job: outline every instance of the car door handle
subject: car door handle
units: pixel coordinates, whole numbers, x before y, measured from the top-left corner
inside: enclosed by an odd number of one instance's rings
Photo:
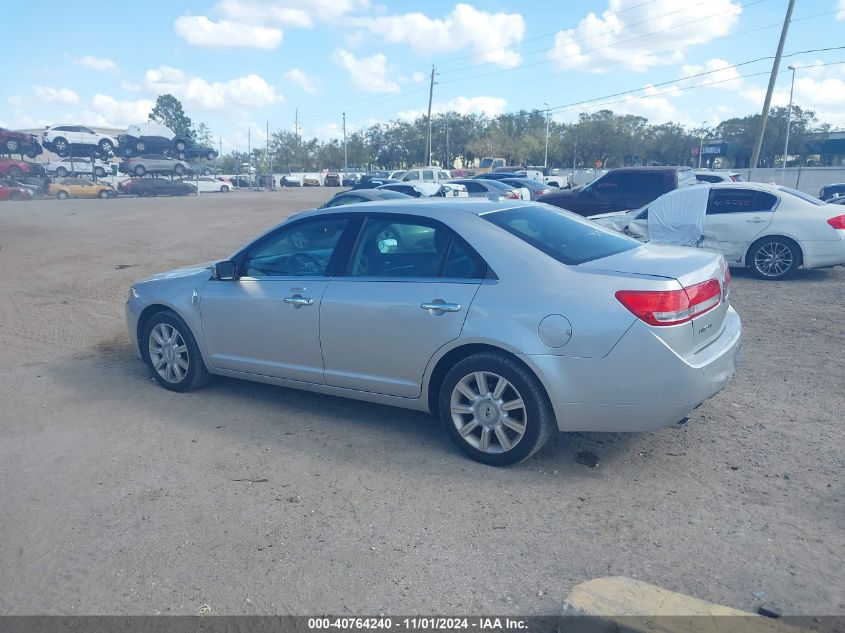
[[[747,219],[746,222],[751,223],[762,223],[767,221],[766,219],[762,218],[750,218],[752,219]]]
[[[428,303],[422,303],[420,307],[424,310],[428,310],[448,312],[458,312],[461,308],[460,304],[440,302],[432,302]]]
[[[311,306],[315,301],[311,298],[304,297],[297,295],[292,296],[284,298],[284,302],[296,306]]]

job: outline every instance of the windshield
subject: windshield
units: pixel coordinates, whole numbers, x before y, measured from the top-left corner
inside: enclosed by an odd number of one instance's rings
[[[483,158],[480,162],[479,166],[481,167],[479,168],[487,168],[491,167],[493,163],[493,159],[491,158]]]
[[[826,203],[800,191],[788,187],[780,186],[779,190],[792,195],[812,204],[816,206],[825,206]]]
[[[483,214],[482,217],[564,264],[576,265],[617,254],[642,245],[637,241],[567,212],[542,206],[526,206]]]

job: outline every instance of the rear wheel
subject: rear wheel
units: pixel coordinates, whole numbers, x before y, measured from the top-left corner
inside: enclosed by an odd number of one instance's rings
[[[110,140],[103,139],[99,142],[98,147],[99,151],[104,155],[109,155],[113,153],[114,147]]]
[[[8,139],[5,143],[5,148],[9,154],[15,153],[19,153],[20,146],[18,141],[14,139]]]
[[[7,171],[7,176],[13,179],[17,179],[22,176],[22,172],[20,168],[15,165],[11,165]]]
[[[134,148],[139,154],[143,153],[146,149],[146,145],[144,141],[140,140],[139,140],[134,143]]]
[[[229,191],[229,187],[226,185],[222,185],[220,189],[221,192],[226,193]]]
[[[60,200],[64,200],[68,199],[69,195],[67,191],[63,190],[60,190],[57,194],[57,198]]]
[[[106,172],[104,168],[99,167],[95,169],[95,173],[98,178],[101,178],[106,176]]]
[[[785,278],[793,272],[800,264],[801,255],[799,247],[790,239],[779,237],[767,237],[755,242],[749,250],[746,263],[757,277],[768,280],[780,280]]]
[[[56,154],[60,156],[66,156],[69,151],[69,144],[67,140],[62,137],[57,137],[53,142],[53,148]]]
[[[547,442],[554,428],[554,416],[545,391],[539,381],[526,367],[507,355],[494,352],[481,352],[458,362],[445,377],[440,389],[438,404],[439,414],[449,434],[457,446],[472,459],[489,465],[506,466],[515,464],[531,456]]]
[[[157,382],[164,388],[172,391],[183,392],[199,387],[207,383],[211,377],[205,366],[196,342],[186,323],[174,312],[166,311],[155,314],[145,325],[141,340],[144,357]]]
[[[146,174],[146,170],[144,166],[142,165],[137,165],[134,169],[133,171],[136,176],[142,177]]]
[[[184,166],[180,164],[177,164],[174,168],[174,173],[179,176],[183,175],[185,171]]]
[[[56,175],[59,177],[67,177],[69,173],[67,169],[63,167],[60,167],[56,169]]]
[[[213,152],[208,152],[207,157],[206,155],[208,161],[214,160],[216,157],[216,153],[212,151]]]
[[[101,199],[106,199],[110,197],[110,193],[108,190],[104,189],[99,191],[98,196]]]
[[[186,143],[185,141],[180,139],[175,142],[175,149],[179,152],[184,152],[186,149]]]

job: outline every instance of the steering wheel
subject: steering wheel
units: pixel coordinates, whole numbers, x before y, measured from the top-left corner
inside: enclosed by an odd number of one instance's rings
[[[293,264],[295,273],[318,273],[321,269],[321,264],[317,259],[309,254],[299,252],[301,253],[295,253],[290,256],[290,260]]]

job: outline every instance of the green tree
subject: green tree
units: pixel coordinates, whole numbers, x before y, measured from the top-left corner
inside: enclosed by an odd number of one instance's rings
[[[164,125],[180,136],[192,138],[193,132],[191,119],[186,115],[180,101],[172,95],[168,94],[158,96],[155,105],[149,115],[149,120]]]
[[[197,144],[203,147],[214,147],[215,143],[209,127],[204,122],[200,122],[198,126],[192,130],[191,136]]]

